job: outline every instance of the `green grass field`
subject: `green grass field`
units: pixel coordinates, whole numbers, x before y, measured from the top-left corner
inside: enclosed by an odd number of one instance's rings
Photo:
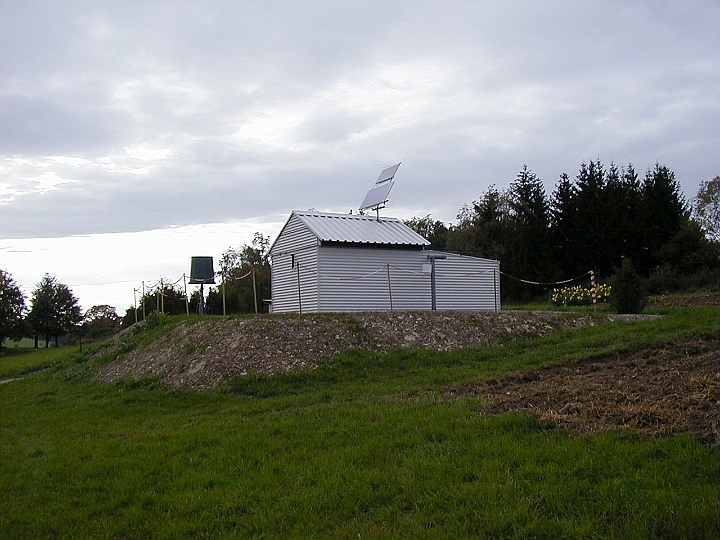
[[[719,327],[715,309],[668,310],[662,319],[566,331],[541,338],[449,353],[399,351],[384,355],[352,352],[314,371],[268,377],[254,376],[234,381],[221,391],[205,393],[167,389],[153,380],[102,385],[89,380],[94,364],[74,348],[14,351],[0,359],[1,378],[20,378],[0,386],[2,503],[0,537],[9,539],[182,538],[544,538],[691,539],[718,538],[718,451],[684,435],[648,439],[629,432],[611,432],[576,438],[532,417],[514,413],[492,416],[476,413],[477,398],[444,399],[441,394],[447,385],[519,372],[541,365],[575,360],[621,350],[636,350],[678,340],[715,338]]]

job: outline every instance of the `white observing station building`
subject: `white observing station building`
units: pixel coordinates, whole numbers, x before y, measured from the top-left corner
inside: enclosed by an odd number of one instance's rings
[[[365,215],[323,213],[312,211],[293,211],[270,249],[272,272],[272,313],[286,313],[432,310],[500,311],[500,274],[499,261],[428,250],[429,242],[396,218]]]

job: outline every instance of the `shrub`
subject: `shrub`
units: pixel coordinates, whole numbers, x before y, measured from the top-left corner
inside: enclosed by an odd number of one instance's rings
[[[611,280],[612,286],[612,293],[610,299],[611,304],[618,313],[640,313],[645,304],[647,294],[641,278],[633,266],[632,261],[628,258],[624,258],[620,270],[615,274]]]
[[[167,322],[168,317],[166,314],[156,311],[152,311],[147,317],[145,323],[145,327],[149,330],[156,327],[161,326]]]
[[[654,269],[645,281],[647,294],[668,294],[681,291],[692,291],[717,286],[718,280],[718,268],[703,268],[688,274],[666,265],[661,266],[661,267]]]

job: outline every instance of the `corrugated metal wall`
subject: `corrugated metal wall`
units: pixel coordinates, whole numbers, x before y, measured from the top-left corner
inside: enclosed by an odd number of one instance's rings
[[[272,299],[271,311],[275,313],[300,312],[300,297],[298,293],[298,273],[300,288],[302,295],[302,311],[313,312],[318,311],[318,287],[317,272],[313,271],[317,266],[318,241],[314,234],[305,226],[297,216],[292,214],[272,248],[271,254],[272,260],[272,277],[271,281]]]
[[[500,274],[498,261],[447,253],[442,253],[448,258],[436,260],[436,305],[438,310],[467,310],[500,311]]]
[[[319,252],[319,282],[320,311],[328,312],[377,311],[391,310],[391,297],[394,310],[421,310],[430,309],[431,303],[429,277],[422,274],[422,266],[424,258],[422,251],[330,246],[321,246]],[[390,276],[388,282],[388,264]]]

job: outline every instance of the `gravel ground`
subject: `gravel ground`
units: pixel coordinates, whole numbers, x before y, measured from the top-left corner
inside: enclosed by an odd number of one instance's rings
[[[182,322],[161,339],[122,355],[99,371],[96,379],[107,382],[125,378],[134,379],[154,377],[173,387],[187,387],[206,390],[217,388],[225,378],[252,373],[268,373],[316,367],[320,360],[333,357],[349,349],[371,350],[381,352],[400,347],[429,349],[445,351],[461,347],[481,346],[514,336],[539,336],[561,329],[600,324],[613,316],[601,317],[579,314],[539,312],[507,311],[498,313],[425,312],[286,315],[261,316],[228,320],[208,319]]]

